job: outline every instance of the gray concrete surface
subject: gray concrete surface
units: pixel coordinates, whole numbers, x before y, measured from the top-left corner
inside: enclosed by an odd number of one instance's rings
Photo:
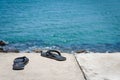
[[[84,80],[83,76],[79,68],[77,63],[76,62],[75,57],[71,54],[61,54],[63,55],[68,58],[67,59],[66,61],[58,61],[42,57],[37,53],[9,53],[5,54],[7,53],[0,53],[0,80]],[[28,64],[26,65],[24,70],[20,70],[18,71],[12,70],[12,67],[13,61],[16,57],[20,57],[23,56],[27,56],[30,60]]]
[[[120,53],[104,53],[106,54],[100,53],[91,53],[86,54],[76,54],[76,57],[79,63],[82,68],[83,72],[84,72],[87,79],[88,80],[120,80]]]

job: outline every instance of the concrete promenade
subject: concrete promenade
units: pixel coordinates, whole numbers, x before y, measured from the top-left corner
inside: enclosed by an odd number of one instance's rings
[[[66,57],[68,59],[65,61],[58,61],[51,59],[43,57],[41,57],[39,53],[0,53],[0,80],[120,80],[120,53],[90,53],[84,54],[86,53],[78,54],[74,54],[76,55],[71,54],[67,54],[63,53],[62,55]],[[25,56],[29,58],[30,62],[26,65],[24,70],[20,70],[18,71],[12,70],[12,68],[13,60],[17,57],[22,57],[20,56]]]
[[[52,59],[41,57],[40,54],[36,53],[0,53],[0,80],[84,80],[83,74],[82,74],[76,61],[74,56],[71,54],[61,54],[67,58],[67,60],[65,61],[57,61]],[[24,70],[20,70],[18,71],[12,70],[12,68],[13,60],[17,57],[22,57],[20,56],[25,56],[29,58],[30,62],[26,65]]]

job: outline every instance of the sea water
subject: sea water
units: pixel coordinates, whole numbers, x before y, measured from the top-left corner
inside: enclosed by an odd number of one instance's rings
[[[95,52],[107,52],[105,51],[112,52],[120,52],[120,0],[0,0],[0,39],[3,40],[8,41],[9,43],[8,47],[14,47],[22,51],[25,50],[31,50],[34,48],[40,48],[45,49],[43,48],[55,49],[59,49],[65,51],[74,51],[83,49]]]

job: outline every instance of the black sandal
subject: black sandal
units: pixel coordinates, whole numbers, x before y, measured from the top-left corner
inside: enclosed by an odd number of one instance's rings
[[[41,56],[53,59],[60,61],[65,61],[66,59],[66,57],[61,56],[60,52],[55,50],[48,50],[47,52],[43,52],[42,51]],[[55,54],[56,53],[58,54]]]
[[[29,59],[27,57],[23,56],[24,57],[19,57],[14,59],[13,68],[13,70],[23,70],[25,65],[27,65],[29,61]]]

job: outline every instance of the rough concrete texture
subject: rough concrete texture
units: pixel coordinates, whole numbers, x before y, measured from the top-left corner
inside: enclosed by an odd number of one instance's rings
[[[25,54],[19,53],[21,54],[17,53],[0,53],[0,80],[84,80],[83,76],[79,68],[77,63],[76,62],[75,57],[71,54],[61,54],[63,55],[68,58],[67,59],[66,61],[57,61],[52,59],[41,57],[40,54],[36,53],[23,53]],[[12,68],[13,60],[17,57],[22,57],[20,56],[25,56],[29,58],[30,62],[26,65],[24,70],[20,70],[18,71],[12,70]]]
[[[106,54],[98,53],[93,54],[95,53],[91,54],[93,53],[89,54],[76,54],[76,57],[78,61],[84,72],[87,79],[88,80],[120,80],[120,53],[104,53]]]

